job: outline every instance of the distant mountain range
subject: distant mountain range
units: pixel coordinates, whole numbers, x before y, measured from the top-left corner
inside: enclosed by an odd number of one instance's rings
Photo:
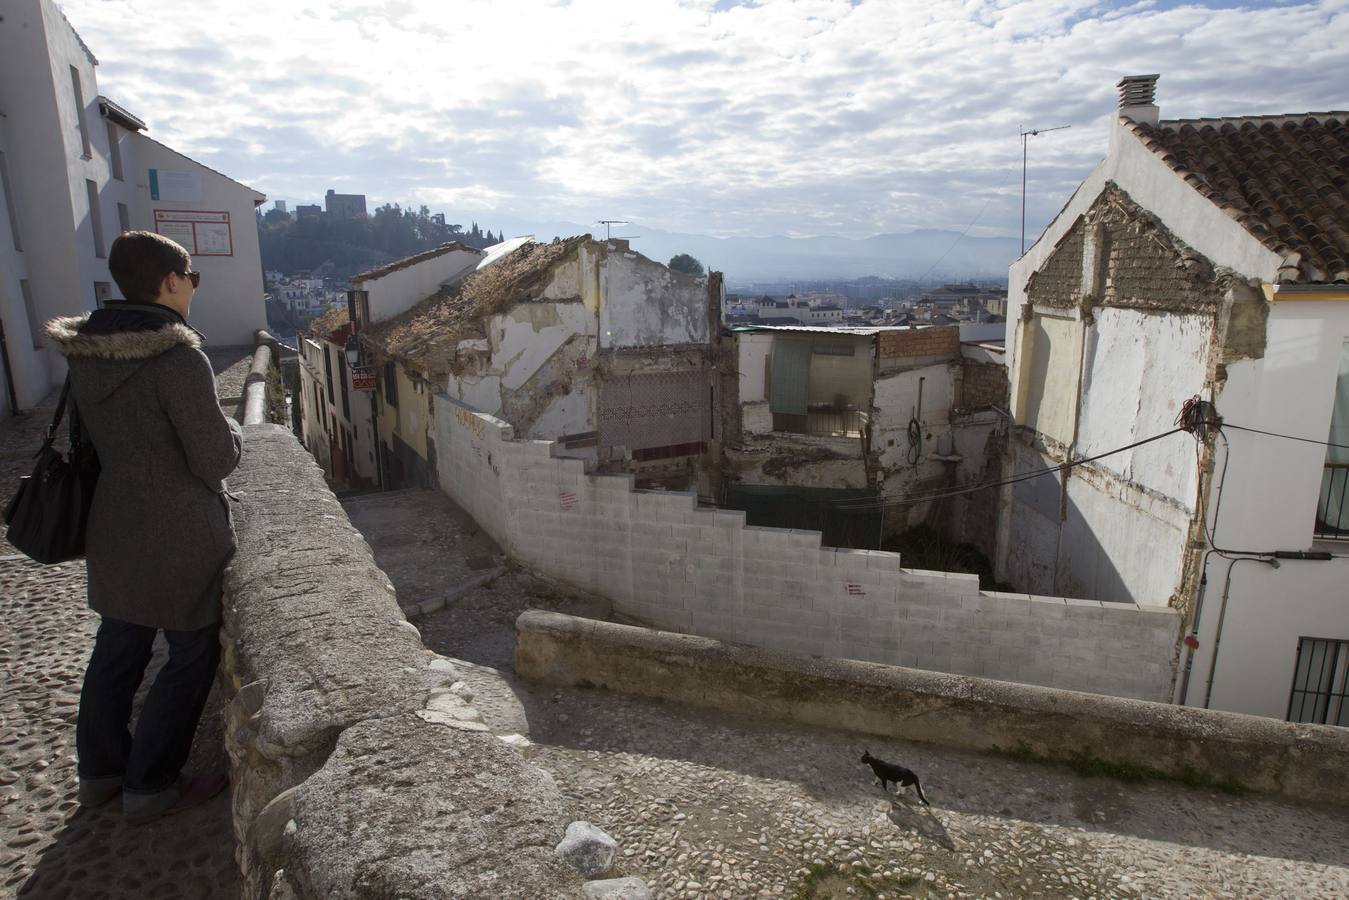
[[[848,279],[870,276],[925,280],[1006,279],[1008,267],[1018,256],[1018,243],[1016,238],[982,238],[962,236],[956,231],[927,230],[877,235],[863,239],[824,236],[797,238],[784,236],[719,238],[705,235],[668,232],[634,223],[613,227],[613,237],[632,235],[631,248],[660,263],[679,253],[689,253],[701,261],[707,269],[724,271],[730,283],[791,280]],[[509,235],[532,234],[540,241],[588,232],[603,238],[605,226],[558,222],[531,222],[486,214],[481,217]]]

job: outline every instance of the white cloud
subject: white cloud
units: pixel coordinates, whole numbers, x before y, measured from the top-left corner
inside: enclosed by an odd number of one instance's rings
[[[329,187],[365,192],[375,201],[422,202],[491,225],[490,215],[582,221],[618,216],[673,230],[734,234],[834,232],[854,236],[919,227],[964,228],[977,219],[975,234],[1015,234],[1019,225],[1020,129],[1071,123],[1073,129],[1033,139],[1029,220],[1035,228],[1049,218],[1104,151],[1116,80],[1123,74],[1160,71],[1159,100],[1165,118],[1290,112],[1349,107],[1349,0],[1333,0],[1236,9],[1170,2],[1111,4],[1081,0],[926,2],[802,0],[735,5],[707,0],[576,0],[570,2],[393,0],[316,2],[65,0],[61,7],[100,60],[100,89],[150,122],[153,135],[274,197],[314,201]]]

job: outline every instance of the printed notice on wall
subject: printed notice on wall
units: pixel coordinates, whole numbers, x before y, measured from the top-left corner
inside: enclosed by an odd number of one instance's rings
[[[200,174],[152,168],[148,170],[151,201],[201,203],[203,195],[203,181]]]
[[[155,228],[156,232],[179,243],[193,256],[233,256],[230,217],[228,212],[218,211],[154,210]]]

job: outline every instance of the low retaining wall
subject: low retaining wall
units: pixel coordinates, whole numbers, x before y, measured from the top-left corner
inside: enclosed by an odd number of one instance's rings
[[[619,613],[662,628],[789,651],[855,659],[1150,700],[1169,699],[1180,620],[1175,609],[979,591],[977,576],[902,568],[899,554],[822,547],[820,532],[746,526],[743,512],[698,509],[692,493],[634,491],[631,476],[587,476],[581,460],[554,457],[554,442],[515,440],[511,425],[437,394],[434,403],[438,484],[514,557],[544,574],[607,597]]]
[[[582,881],[552,852],[569,823],[566,805],[553,781],[485,729],[450,661],[427,650],[396,604],[394,590],[323,480],[321,471],[284,427],[245,425],[245,452],[229,486],[243,501],[234,508],[240,548],[226,575],[223,674],[228,692],[226,739],[231,765],[233,815],[244,898],[313,898],[489,896],[580,897]]]
[[[1349,805],[1349,731],[1333,727],[1280,722],[1268,718],[1073,692],[847,660],[809,657],[529,609],[517,619],[516,671],[521,677],[558,685],[586,685],[732,712],[976,750],[1024,747],[1046,758],[1065,760],[1084,751],[1105,762],[1150,768],[1180,779],[1197,773],[1211,782],[1233,782],[1250,789],[1294,799]]]

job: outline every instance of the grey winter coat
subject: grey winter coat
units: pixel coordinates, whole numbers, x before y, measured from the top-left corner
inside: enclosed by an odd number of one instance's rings
[[[236,546],[224,480],[240,460],[242,439],[238,425],[222,413],[216,396],[213,370],[201,348],[200,336],[175,312],[159,305],[113,304],[90,315],[53,319],[45,331],[69,362],[73,396],[85,433],[97,451],[102,468],[91,510],[86,542],[89,606],[101,615],[141,625],[174,630],[195,630],[220,621],[222,573]]]

